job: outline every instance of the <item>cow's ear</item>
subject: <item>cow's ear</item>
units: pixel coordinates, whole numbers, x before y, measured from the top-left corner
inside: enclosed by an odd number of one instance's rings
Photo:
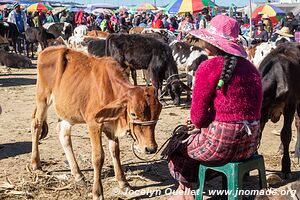
[[[123,99],[119,99],[112,102],[100,109],[100,111],[96,114],[95,119],[97,123],[101,123],[105,122],[114,121],[116,120],[123,114],[127,107],[127,102],[128,102],[127,98],[121,98]]]

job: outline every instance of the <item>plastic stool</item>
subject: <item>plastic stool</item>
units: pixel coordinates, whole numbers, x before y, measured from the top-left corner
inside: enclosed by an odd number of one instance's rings
[[[242,200],[242,196],[237,195],[237,190],[242,189],[243,183],[243,176],[247,173],[255,169],[259,170],[260,189],[266,188],[267,186],[265,168],[263,156],[259,155],[254,155],[254,156],[245,161],[237,162],[233,162],[227,163],[223,165],[210,165],[200,164],[199,169],[199,186],[196,197],[196,200],[202,200],[205,183],[205,176],[206,170],[211,170],[224,173],[222,181],[223,186],[222,190],[233,191],[228,194],[228,200]],[[227,177],[227,188],[224,188],[226,184],[224,177]]]

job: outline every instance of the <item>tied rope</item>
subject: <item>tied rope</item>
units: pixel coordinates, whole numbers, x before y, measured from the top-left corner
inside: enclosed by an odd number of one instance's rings
[[[155,157],[159,154],[159,152],[163,149],[161,156],[162,159],[166,158],[172,153],[176,150],[179,145],[187,142],[190,138],[192,134],[197,133],[200,131],[199,129],[191,128],[185,125],[178,125],[173,131],[172,135],[168,138],[156,152],[154,155],[149,158],[142,158],[138,155],[137,154],[134,147],[136,140],[136,136],[132,137],[134,136],[131,134],[130,134],[133,140],[132,147],[132,151],[135,156],[136,157],[140,160],[145,161],[153,161]],[[175,138],[175,136],[178,143],[176,144],[175,148],[172,148],[172,143],[169,141]]]

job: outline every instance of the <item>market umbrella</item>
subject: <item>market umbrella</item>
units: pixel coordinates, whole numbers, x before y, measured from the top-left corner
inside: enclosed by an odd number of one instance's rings
[[[103,8],[96,8],[98,9],[94,9],[92,12],[92,14],[97,15],[101,14],[106,15],[114,15],[114,12],[112,10]]]
[[[142,11],[153,10],[157,10],[157,8],[153,5],[149,3],[144,3],[138,6],[137,7],[137,11]]]
[[[13,5],[11,4],[3,4],[5,5],[0,5],[0,10],[4,10],[5,8],[8,9],[13,9]]]
[[[194,13],[200,12],[204,7],[215,7],[215,4],[210,0],[174,0],[166,7],[164,11],[170,13],[183,13],[187,12]]]
[[[28,12],[40,11],[45,12],[49,10],[52,10],[52,8],[43,4],[39,3],[34,4],[30,5],[27,9]]]
[[[273,5],[264,4],[256,8],[254,12],[252,13],[252,17],[253,19],[257,19],[259,11],[260,12],[264,13],[262,14],[267,14],[270,18],[271,22],[272,20],[273,25],[278,23],[282,17],[283,18],[285,16],[285,12],[281,9]]]
[[[59,14],[60,13],[66,10],[66,7],[55,7],[52,11],[53,15]]]

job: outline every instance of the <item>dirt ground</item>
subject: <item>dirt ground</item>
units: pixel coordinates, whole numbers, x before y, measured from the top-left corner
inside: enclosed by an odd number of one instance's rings
[[[91,186],[93,179],[93,172],[91,162],[91,146],[85,125],[78,125],[73,128],[73,145],[79,165],[87,181],[87,185],[81,185],[75,184],[69,170],[63,150],[59,142],[56,132],[57,117],[52,107],[49,109],[48,116],[49,133],[46,139],[40,142],[40,153],[43,167],[43,171],[30,171],[31,136],[30,132],[31,114],[34,108],[35,96],[36,69],[8,69],[0,66],[0,103],[3,111],[0,117],[0,199],[91,199]],[[158,159],[151,162],[144,162],[137,159],[131,151],[131,138],[127,137],[121,138],[121,156],[122,166],[129,182],[135,192],[122,193],[118,190],[113,171],[112,164],[108,150],[108,142],[104,136],[105,162],[102,172],[102,180],[106,199],[156,199],[163,200],[168,199],[170,191],[176,187],[176,183],[169,174],[166,161]],[[264,132],[259,152],[264,156],[267,174],[278,173],[281,168],[281,157],[277,152],[280,141],[279,134],[283,119],[277,124],[268,123]],[[184,123],[189,115],[189,109],[182,107],[175,107],[170,104],[163,107],[156,130],[156,138],[159,146],[168,138],[176,126]],[[246,180],[245,189],[258,189],[257,175],[254,171]],[[220,178],[207,183],[206,189],[221,189]],[[293,179],[300,178],[300,165],[292,161]],[[293,137],[290,150],[292,155],[295,143],[295,130],[293,126]],[[154,195],[145,194],[151,190]],[[286,181],[279,184],[284,185]],[[215,200],[221,197],[214,197]]]

